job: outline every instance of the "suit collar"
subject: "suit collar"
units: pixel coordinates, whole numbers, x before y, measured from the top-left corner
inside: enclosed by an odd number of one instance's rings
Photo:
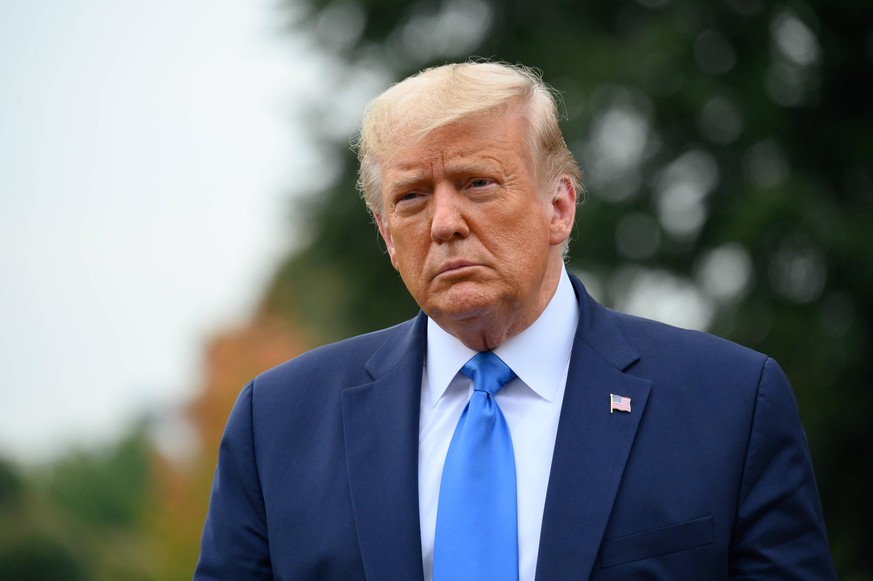
[[[571,281],[580,305],[580,317],[576,335],[576,339],[585,343],[589,348],[606,362],[617,369],[623,371],[640,358],[638,350],[629,341],[616,324],[613,313],[592,299],[578,278],[570,274]]]
[[[411,358],[422,365],[426,346],[426,329],[427,317],[421,310],[415,318],[395,326],[384,343],[379,347],[365,364],[365,368],[372,378],[377,379],[383,375],[390,372],[399,365],[403,364],[405,360]]]
[[[415,580],[423,577],[420,535],[418,494],[418,432],[422,369],[425,344],[426,317],[421,313],[416,319],[398,326],[364,366],[374,381],[348,388],[343,392],[343,422],[350,492],[362,558],[367,579],[399,578]]]
[[[537,570],[537,579],[587,578],[593,568],[627,460],[648,399],[650,381],[624,372],[640,357],[638,351],[628,340],[617,325],[612,314],[589,297],[578,279],[571,277],[580,303],[580,321],[573,350],[555,446],[544,512]],[[608,402],[611,393],[631,398],[631,413],[610,413]]]

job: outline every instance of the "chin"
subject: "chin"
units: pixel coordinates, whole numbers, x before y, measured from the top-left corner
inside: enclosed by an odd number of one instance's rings
[[[494,311],[497,303],[497,298],[489,293],[485,293],[478,289],[458,289],[454,288],[443,294],[436,300],[429,301],[428,308],[423,310],[432,318],[437,321],[441,320],[458,321],[473,319],[485,316]]]

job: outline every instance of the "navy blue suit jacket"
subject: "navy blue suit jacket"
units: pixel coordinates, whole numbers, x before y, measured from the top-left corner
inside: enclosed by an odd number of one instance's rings
[[[717,338],[609,311],[590,299],[577,279],[572,279],[581,307],[547,491],[537,569],[537,580],[716,579],[835,579],[808,449],[790,386],[777,364],[766,356]],[[222,441],[195,580],[264,579],[413,580],[422,578],[417,474],[419,403],[426,338],[426,317],[419,317],[394,327],[313,350],[259,376],[244,388],[230,417]],[[632,398],[632,413],[609,413],[610,393]]]

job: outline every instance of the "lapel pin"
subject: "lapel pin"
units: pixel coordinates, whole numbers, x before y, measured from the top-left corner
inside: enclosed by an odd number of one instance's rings
[[[626,412],[631,412],[631,398],[613,394],[610,394],[610,411],[611,415],[615,410]]]

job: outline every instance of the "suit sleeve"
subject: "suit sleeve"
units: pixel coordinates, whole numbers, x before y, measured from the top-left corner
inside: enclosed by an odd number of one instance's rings
[[[253,383],[249,383],[242,391],[231,413],[220,445],[218,463],[213,482],[208,512],[203,531],[200,557],[194,576],[194,581],[208,581],[231,580],[238,581],[272,579],[264,502],[257,471],[253,438],[252,411]]]
[[[830,555],[823,517],[805,435],[800,422],[796,403],[787,378],[774,360],[768,359],[764,364],[759,383],[740,491],[737,518],[730,555],[730,579],[828,580],[836,578]]]

